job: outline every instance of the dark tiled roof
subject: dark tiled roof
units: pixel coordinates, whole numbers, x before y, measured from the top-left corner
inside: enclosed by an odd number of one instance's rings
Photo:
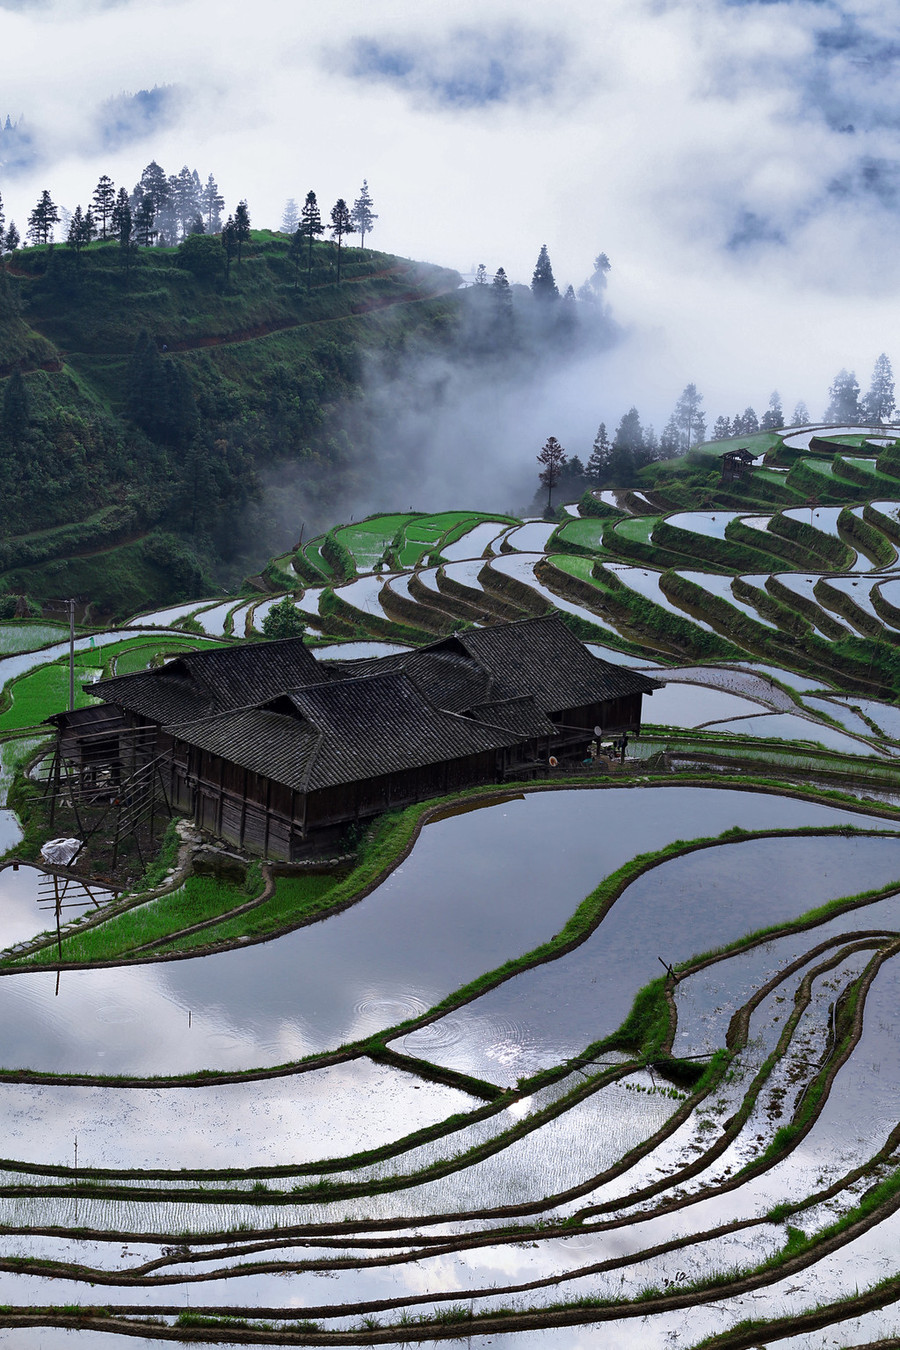
[[[657,681],[630,669],[613,664],[593,656],[558,617],[552,615],[519,622],[462,631],[451,640],[459,643],[491,676],[491,699],[496,700],[530,695],[541,710],[552,713],[583,705],[622,697],[634,693],[649,693],[660,686]]]
[[[300,791],[311,791],[457,759],[515,744],[520,735],[436,709],[404,673],[395,672],[301,687],[261,709],[250,709],[184,725],[169,726],[168,730],[179,739],[212,752]],[[283,711],[289,703],[295,708],[293,717]]]
[[[536,738],[556,735],[559,728],[536,707],[533,698],[527,696],[521,698],[490,702],[474,706],[470,710],[470,716],[490,725],[498,726],[515,733],[518,738]]]
[[[531,696],[543,712],[554,712],[637,693],[649,693],[660,686],[658,682],[627,667],[618,666],[594,656],[556,615],[462,631],[422,649],[362,661],[333,663],[335,676],[345,678],[387,670],[405,670],[435,705],[463,712],[483,703]]]
[[[223,711],[262,703],[289,688],[329,678],[299,637],[279,641],[230,646],[209,651],[184,654],[158,669],[104,680],[89,687],[93,695],[160,722],[185,721]]]
[[[321,738],[317,730],[291,712],[287,715],[272,708],[252,708],[234,711],[198,721],[167,727],[167,731],[178,739],[221,757],[229,762],[296,789],[303,790],[313,756]]]

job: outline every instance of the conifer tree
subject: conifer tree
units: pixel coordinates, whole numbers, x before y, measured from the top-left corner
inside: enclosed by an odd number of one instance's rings
[[[240,267],[242,260],[242,246],[250,237],[250,217],[246,199],[241,199],[235,211],[233,221],[235,238],[237,245],[237,260]]]
[[[201,208],[204,214],[207,233],[214,234],[220,233],[222,228],[221,211],[225,203],[212,174],[209,174],[207,181],[201,192],[200,199]]]
[[[153,159],[145,168],[142,173],[139,185],[142,195],[147,195],[151,197],[154,214],[157,218],[168,203],[170,195],[170,181],[162,167]]]
[[[585,472],[586,476],[591,482],[599,484],[603,479],[609,467],[612,449],[608,436],[605,422],[601,422],[593,442],[592,452],[587,462]]]
[[[1,241],[4,237],[5,213],[4,212],[2,200],[2,196],[0,196],[0,239]]]
[[[184,165],[179,173],[170,180],[170,198],[173,215],[179,237],[183,240],[191,231],[191,226],[200,208],[198,183],[195,175]]]
[[[373,202],[365,178],[359,193],[354,203],[351,215],[352,229],[360,234],[360,248],[364,247],[366,234],[371,232],[378,217],[372,210]]]
[[[28,234],[34,245],[46,245],[52,241],[54,226],[60,221],[60,211],[52,200],[49,190],[44,189],[35,207],[29,217]]]
[[[141,193],[132,214],[133,228],[137,243],[144,247],[150,247],[156,237],[156,215],[153,203],[153,196],[149,193]]]
[[[324,228],[318,206],[315,192],[309,191],[306,196],[304,206],[301,213],[300,228],[304,236],[308,241],[307,274],[307,288],[311,287],[311,276],[313,245],[315,237],[324,233]]]
[[[67,235],[67,244],[75,250],[76,255],[80,255],[81,250],[92,242],[96,232],[93,218],[90,208],[84,214],[79,203],[70,220]]]
[[[21,242],[19,232],[14,221],[10,221],[6,234],[4,244],[4,251],[8,254],[12,254],[18,249]]]
[[[863,418],[859,400],[859,386],[854,373],[843,369],[836,376],[829,389],[830,401],[825,413],[826,422],[856,424]]]
[[[796,404],[793,412],[791,426],[802,426],[808,424],[810,420],[809,410],[804,400],[799,400]]]
[[[705,415],[702,410],[703,396],[699,393],[695,384],[691,383],[683,390],[672,416],[679,430],[681,451],[685,452],[701,441],[706,433]]]
[[[341,267],[341,252],[343,237],[353,229],[350,211],[344,199],[340,198],[335,204],[331,211],[331,233],[333,238],[337,240],[337,284],[340,285]]]
[[[552,509],[552,492],[559,480],[567,461],[567,454],[555,437],[550,436],[537,456],[538,462],[543,466],[539,474],[539,479],[542,485],[548,488],[548,503],[547,508],[548,514]]]
[[[299,209],[296,201],[293,197],[289,197],[286,201],[283,210],[281,224],[281,228],[282,232],[293,236],[297,228],[299,221]]]
[[[104,174],[100,178],[94,191],[92,200],[93,206],[93,214],[97,224],[100,239],[104,241],[115,233],[112,221],[117,198],[114,184],[111,178]]]
[[[760,430],[777,430],[784,427],[784,416],[779,393],[776,389],[770,396],[768,408],[760,422]]]
[[[541,246],[541,248],[535,267],[531,284],[531,290],[535,299],[541,302],[551,302],[559,298],[559,292],[553,276],[552,268],[546,244]]]
[[[877,359],[874,368],[870,388],[863,401],[867,421],[878,426],[889,421],[896,407],[894,379],[891,364],[886,354],[882,353]]]

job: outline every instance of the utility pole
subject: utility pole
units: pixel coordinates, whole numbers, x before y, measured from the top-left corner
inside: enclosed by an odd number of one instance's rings
[[[74,711],[75,703],[75,675],[74,654],[75,632],[75,600],[72,598],[68,600],[70,633],[69,640],[69,712]]]

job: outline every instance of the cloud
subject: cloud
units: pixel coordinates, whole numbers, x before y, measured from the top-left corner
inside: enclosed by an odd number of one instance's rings
[[[581,284],[600,250],[612,259],[607,299],[630,336],[586,376],[583,419],[563,433],[582,454],[602,417],[611,426],[633,402],[645,420],[662,425],[687,381],[699,383],[711,413],[764,402],[776,384],[790,407],[801,396],[818,410],[834,372],[843,365],[865,369],[892,340],[900,284],[898,55],[895,13],[880,0],[609,0],[563,0],[528,19],[518,0],[455,0],[451,9],[405,0],[348,0],[336,7],[309,0],[257,0],[251,24],[240,0],[58,0],[11,6],[6,2],[0,51],[0,118],[23,116],[41,165],[0,171],[4,208],[21,225],[44,186],[69,207],[86,203],[101,172],[130,188],[151,157],[171,173],[185,164],[216,176],[231,210],[245,196],[255,225],[278,225],[285,199],[315,190],[323,207],[354,195],[367,177],[379,216],[372,246],[468,270],[483,260],[492,274],[502,264],[513,282],[528,282],[541,244],[547,242],[558,284]],[[155,87],[182,91],[174,121],[134,102],[103,123],[121,89],[153,91]],[[563,425],[550,400],[541,439]],[[42,79],[37,89],[29,54],[40,50]]]
[[[785,244],[785,234],[768,220],[751,211],[743,210],[740,214],[734,229],[728,238],[726,246],[729,250],[737,250],[758,244]]]
[[[416,100],[439,107],[476,110],[499,104],[545,99],[553,94],[566,67],[565,45],[555,34],[514,25],[487,26],[480,28],[462,27],[438,36],[354,37],[329,55],[329,65],[353,79],[394,86]]]

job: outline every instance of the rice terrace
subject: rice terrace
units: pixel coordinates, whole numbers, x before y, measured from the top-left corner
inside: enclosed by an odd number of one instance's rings
[[[466,1346],[546,1350],[857,1346],[898,1343],[900,1319],[900,897],[900,448],[898,428],[806,425],[702,446],[629,488],[588,492],[549,518],[411,510],[340,523],[274,560],[236,594],[205,594],[104,627],[78,624],[74,639],[75,707],[69,711],[69,626],[34,616],[0,622],[0,842],[3,1161],[0,1165],[0,1327],[9,1343],[44,1350],[164,1344]],[[210,814],[190,811],[154,758],[139,756],[150,713],[130,724],[133,770],[107,755],[113,690],[177,688],[192,699],[216,653],[258,652],[267,614],[305,625],[302,661],[315,660],[339,690],[375,681],[392,696],[431,669],[443,737],[488,696],[472,694],[504,631],[563,635],[607,681],[611,721],[553,727],[518,683],[491,698],[496,738],[465,744],[503,772],[449,780],[385,811],[357,802],[352,817],[295,815],[281,844],[268,794],[263,834],[227,817],[224,769]],[[320,754],[331,706],[272,685],[253,705],[267,727],[293,716]],[[156,722],[207,754],[228,755],[200,703],[162,709]],[[249,713],[237,695],[221,713],[235,738]],[[57,865],[40,859],[49,838],[79,841]],[[65,736],[87,728],[75,770]]]

